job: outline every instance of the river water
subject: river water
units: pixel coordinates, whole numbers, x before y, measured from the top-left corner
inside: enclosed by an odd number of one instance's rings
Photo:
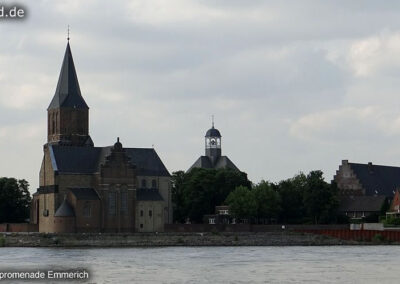
[[[0,271],[13,270],[21,271],[39,269],[43,270],[56,269],[69,269],[86,268],[90,273],[90,279],[87,283],[364,283],[400,283],[400,271],[398,267],[400,260],[400,246],[327,246],[293,247],[183,247],[137,248],[72,249],[56,248],[0,248]]]

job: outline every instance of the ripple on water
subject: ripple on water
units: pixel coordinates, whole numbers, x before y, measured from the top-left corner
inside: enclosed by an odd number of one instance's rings
[[[88,268],[92,274],[92,280],[98,283],[210,283],[262,283],[266,282],[277,283],[336,283],[340,282],[349,283],[397,283],[398,272],[389,264],[397,263],[400,252],[400,247],[394,246],[340,246],[318,247],[174,247],[152,248],[109,248],[81,249],[45,248],[0,248],[0,266],[2,270],[9,268],[18,269],[43,269],[61,266],[65,268]]]

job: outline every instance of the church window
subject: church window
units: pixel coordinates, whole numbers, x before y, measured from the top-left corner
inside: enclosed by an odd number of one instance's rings
[[[52,119],[52,132],[54,135],[56,131],[55,130],[55,124],[56,126],[55,120],[55,116],[53,112]]]
[[[127,193],[127,192],[128,191],[121,191],[121,213],[122,215],[126,215],[128,211]]]
[[[91,215],[91,206],[90,202],[85,202],[83,209],[83,216],[86,217],[90,217]]]
[[[152,210],[149,210],[149,217],[152,217]]]
[[[142,179],[142,188],[146,188],[147,186],[146,180],[144,179]]]
[[[116,215],[116,196],[115,192],[109,192],[108,195],[108,211],[109,215],[113,215],[112,216]]]
[[[142,209],[140,212],[140,216],[143,217],[144,213]]]
[[[152,182],[152,188],[157,188],[157,184],[155,179],[153,179]]]
[[[143,228],[143,224],[140,224],[140,228],[142,229]]]
[[[58,121],[58,113],[56,113],[55,123],[56,123],[55,129],[56,133],[58,129],[58,124],[59,126]]]

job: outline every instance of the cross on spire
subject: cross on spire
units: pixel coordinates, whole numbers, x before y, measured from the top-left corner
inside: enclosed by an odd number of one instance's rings
[[[67,35],[67,41],[71,40],[70,39],[70,27],[68,24]]]

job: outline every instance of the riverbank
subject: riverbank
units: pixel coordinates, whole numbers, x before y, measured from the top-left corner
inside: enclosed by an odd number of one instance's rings
[[[0,246],[13,247],[149,247],[172,246],[311,246],[334,245],[355,245],[378,244],[387,244],[379,239],[372,242],[345,240],[322,235],[297,232],[281,231],[283,232],[262,232],[256,233],[252,232],[208,233],[146,233],[124,234],[53,234],[31,233],[0,233]]]

